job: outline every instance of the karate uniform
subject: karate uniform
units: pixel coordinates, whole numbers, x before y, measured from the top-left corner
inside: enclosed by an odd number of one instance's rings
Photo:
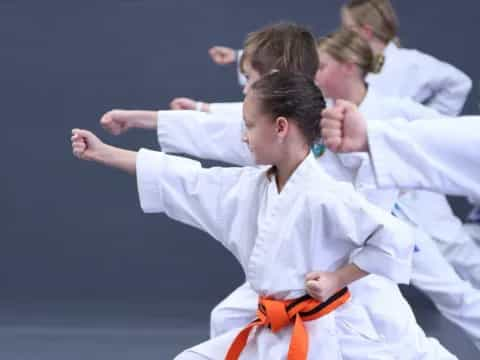
[[[401,97],[406,97],[432,108],[445,115],[455,116],[460,113],[472,86],[472,81],[466,74],[449,64],[417,50],[400,48],[391,41],[384,50],[385,61],[381,71],[377,74],[369,73],[366,79],[371,89],[384,96]]]
[[[305,275],[314,270],[334,271],[350,262],[369,272],[388,278],[396,282],[406,282],[410,277],[410,263],[413,243],[404,240],[411,238],[411,229],[380,209],[371,205],[348,184],[334,181],[319,167],[311,153],[296,169],[279,194],[275,179],[266,175],[267,167],[229,168],[204,169],[195,161],[141,149],[137,157],[137,180],[141,207],[146,212],[162,212],[172,218],[205,231],[231,251],[243,268],[247,281],[257,295],[279,300],[296,299],[305,294]],[[375,301],[375,291],[366,292],[352,286],[352,299],[327,316],[305,323],[310,341],[308,359],[436,359],[456,359],[434,340],[426,338],[418,326],[407,304],[392,311],[392,302],[383,305],[379,312],[386,311],[403,323],[403,328],[397,329],[398,324],[380,319],[363,304],[362,297]],[[282,359],[286,356],[291,334],[291,325],[274,334],[269,328],[259,328],[253,333],[239,359]],[[238,329],[233,330],[192,348],[176,358],[223,359]],[[392,333],[404,335],[393,342],[387,341],[380,335]],[[379,281],[379,294],[391,294],[381,290],[382,285]],[[390,301],[398,298],[392,292]],[[383,325],[383,331],[379,333],[378,325]],[[354,284],[361,288],[361,280]]]
[[[462,223],[454,214],[444,195],[436,193],[423,191],[410,191],[401,195],[393,208],[393,213],[397,216],[418,229],[415,233],[415,240],[418,250],[414,255],[414,259],[411,283],[427,295],[434,303],[443,315],[458,325],[470,335],[478,349],[480,349],[480,249],[464,229]],[[396,98],[381,96],[373,90],[369,90],[359,109],[367,119],[387,119],[395,117],[401,117],[406,120],[413,121],[420,118],[433,119],[440,116],[436,111],[407,99]]]
[[[461,111],[472,86],[472,82],[469,77],[459,70],[448,64],[416,50],[400,48],[392,42],[384,50],[385,62],[379,74],[369,74],[366,79],[369,84],[370,91],[380,95],[389,103],[392,110],[390,116],[384,118],[400,117],[409,120],[425,119],[439,117],[436,113],[428,109],[435,109],[439,114],[454,116],[458,115]],[[480,258],[478,249],[465,230],[461,221],[454,214],[445,196],[421,191],[414,191],[402,196],[398,203],[400,209],[412,223],[425,231],[433,237],[445,256],[463,278],[471,282],[475,287],[480,288]],[[389,96],[397,98],[408,98],[428,106],[428,108],[406,103],[402,100],[398,100],[398,104]],[[374,113],[363,111],[366,119],[382,119]]]
[[[238,109],[237,115],[230,111],[228,118],[221,112],[209,114],[194,112],[159,112],[158,121],[158,140],[164,151],[176,153],[186,153],[198,157],[225,161],[240,165],[253,164],[253,159],[246,145],[240,141],[242,130],[241,114]],[[420,229],[416,234],[417,240],[423,244],[424,250],[414,255],[413,283],[430,297],[441,312],[449,319],[464,329],[472,338],[476,345],[480,347],[480,292],[458,276],[434,244],[432,238],[425,234]],[[369,157],[366,153],[344,154],[337,155],[328,151],[317,160],[327,173],[338,180],[349,182],[371,202],[388,211],[392,210],[398,196],[398,190],[394,189],[378,191]],[[370,90],[359,108],[361,112],[374,118],[387,119],[393,116],[402,116],[410,120],[423,111],[424,116],[438,117],[437,113],[410,100],[382,97]],[[230,320],[223,324],[224,317],[238,317],[238,311],[228,311],[237,305],[241,313],[244,306],[256,306],[255,302],[247,305],[244,299],[249,295],[241,292],[246,289],[241,287],[212,311],[211,324],[211,335],[222,333],[230,325]],[[410,223],[410,219],[402,215],[402,219]],[[427,265],[430,258],[432,265]]]

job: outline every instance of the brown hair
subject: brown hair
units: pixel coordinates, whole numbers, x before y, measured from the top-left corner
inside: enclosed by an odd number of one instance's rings
[[[342,7],[342,10],[347,10],[355,22],[359,25],[369,25],[371,28],[376,38],[386,43],[393,41],[399,45],[399,40],[397,35],[398,29],[398,20],[394,8],[389,0],[350,0],[347,4]]]
[[[322,38],[318,39],[317,44],[318,51],[326,52],[336,60],[343,63],[356,63],[362,71],[364,76],[371,72],[376,73],[380,72],[383,62],[378,61],[379,58],[375,57],[372,50],[367,42],[361,38],[358,34],[353,31],[345,29],[341,29]]]
[[[240,65],[243,70],[243,64],[247,59],[253,68],[261,75],[265,75],[269,73],[273,70],[277,70],[283,72],[294,72],[303,74],[313,79],[318,69],[318,57],[315,44],[315,38],[309,30],[301,26],[291,23],[278,23],[248,34],[244,43],[244,50]]]
[[[259,103],[263,113],[270,114],[275,118],[282,116],[287,118],[295,122],[310,146],[320,137],[320,127],[321,113],[325,108],[326,104],[322,93],[319,88],[315,85],[312,78],[304,74],[283,72],[280,71],[266,75],[261,78],[253,84],[251,89],[255,97]]]

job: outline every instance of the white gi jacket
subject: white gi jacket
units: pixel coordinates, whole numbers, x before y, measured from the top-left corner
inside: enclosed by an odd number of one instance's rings
[[[383,96],[402,97],[407,97],[434,109],[443,114],[453,116],[458,115],[461,111],[472,86],[472,81],[466,74],[449,64],[417,50],[400,48],[392,42],[384,50],[385,62],[380,74],[369,74],[366,79],[372,89]]]
[[[323,172],[311,154],[302,162],[289,179],[282,192],[278,194],[275,180],[266,176],[266,167],[204,169],[195,161],[141,149],[137,158],[137,175],[139,196],[142,209],[146,212],[163,212],[172,218],[207,232],[231,251],[240,263],[251,286],[257,294],[278,299],[293,299],[305,294],[305,274],[314,270],[334,271],[351,260],[364,270],[387,277],[397,282],[409,281],[412,244],[404,239],[411,237],[410,229],[383,211],[367,203],[349,184],[336,182]],[[402,348],[383,342],[375,331],[373,315],[362,304],[361,297],[374,298],[374,294],[355,291],[351,301],[325,317],[306,323],[310,340],[309,359],[363,359],[367,358],[388,359],[400,356],[405,359],[416,359],[425,355],[419,349],[419,341],[414,334],[404,341]],[[275,334],[265,328],[260,329],[251,337],[240,359],[282,359],[286,355],[290,340],[291,326]],[[238,330],[234,330],[189,350],[212,359],[222,359]],[[455,358],[439,347],[438,358]],[[383,322],[386,333],[390,324],[382,319],[376,319]],[[401,314],[407,318],[414,318],[409,312]],[[362,334],[372,334],[368,338]]]
[[[189,154],[194,156],[230,162],[240,165],[252,164],[253,160],[246,145],[240,141],[243,122],[239,113],[235,118],[227,118],[221,113],[208,114],[190,111],[168,111],[158,113],[158,140],[164,151]],[[374,327],[366,332],[365,328],[356,330],[365,337],[379,341],[377,331],[382,334],[381,341],[388,342],[391,349],[399,349],[407,344],[414,351],[428,353],[433,360],[445,351],[432,340],[427,339],[416,323],[410,309],[395,284],[381,277],[371,275],[351,285],[353,295],[357,292],[362,294],[360,301],[370,313]],[[328,151],[316,161],[320,166],[337,179],[354,183],[356,188],[370,200],[390,211],[397,196],[397,191],[377,191],[371,168],[368,164],[368,154],[345,154],[342,160],[336,155]],[[225,316],[226,322],[215,333],[222,333],[236,325],[246,325],[256,308],[256,297],[248,282],[234,292],[222,305],[224,305],[220,312],[226,311]],[[407,242],[413,242],[413,236],[403,239]],[[390,310],[392,306],[399,310],[393,314]],[[416,346],[412,342],[413,337],[417,339]],[[371,95],[372,103],[375,97]],[[222,318],[221,312],[217,317]],[[345,358],[349,358],[344,352]]]

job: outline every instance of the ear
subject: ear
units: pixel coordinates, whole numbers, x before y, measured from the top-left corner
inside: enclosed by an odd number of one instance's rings
[[[278,137],[283,140],[287,135],[289,130],[289,123],[287,118],[282,116],[275,118],[276,131]]]
[[[374,33],[372,25],[364,24],[360,26],[360,31],[363,38],[368,41],[373,39],[374,37]]]

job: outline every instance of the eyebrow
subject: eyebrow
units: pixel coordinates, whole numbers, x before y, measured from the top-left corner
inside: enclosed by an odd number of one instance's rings
[[[243,114],[243,122],[246,126],[254,124],[252,122],[247,120],[245,116]]]

